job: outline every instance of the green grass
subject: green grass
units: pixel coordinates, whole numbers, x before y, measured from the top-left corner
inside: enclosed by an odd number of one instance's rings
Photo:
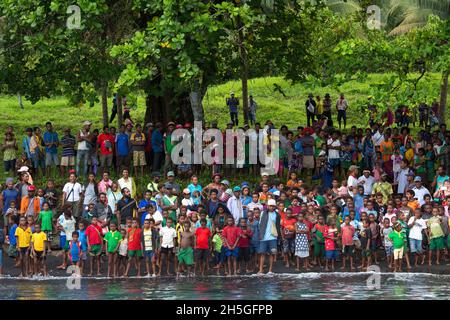
[[[370,88],[388,78],[389,74],[373,74],[364,82],[351,81],[338,88],[324,87],[313,87],[308,84],[300,84],[292,85],[281,77],[256,78],[249,81],[249,90],[258,104],[257,121],[264,122],[268,119],[272,120],[277,127],[284,124],[291,128],[295,128],[299,125],[305,125],[306,121],[305,108],[304,104],[309,92],[323,96],[329,92],[335,101],[340,92],[344,92],[350,105],[348,113],[348,127],[354,125],[366,127],[368,119],[368,115],[361,112],[361,108],[356,102],[361,100],[365,101],[370,93]],[[13,96],[1,96],[0,101],[0,132],[4,132],[7,125],[13,125],[20,144],[23,131],[26,127],[39,126],[44,127],[46,121],[52,121],[58,133],[65,127],[70,127],[73,133],[81,127],[81,123],[85,120],[90,120],[94,123],[93,128],[102,128],[102,122],[101,104],[97,103],[93,108],[88,106],[74,107],[69,105],[67,99],[60,97],[45,99],[33,105],[29,101],[24,101],[24,109],[19,109],[17,97]],[[229,121],[228,109],[225,103],[225,98],[229,96],[230,91],[234,91],[237,97],[241,97],[241,81],[231,81],[224,84],[210,87],[204,99],[204,105],[206,121],[217,120],[221,128]],[[419,83],[419,88],[427,88],[428,92],[434,92],[427,103],[439,98],[440,75],[433,74],[428,76]],[[134,120],[142,123],[145,115],[145,104],[144,97],[139,97],[137,109],[131,111],[131,115]],[[275,82],[285,91],[286,97],[279,93],[273,91]],[[239,117],[240,124],[243,123],[242,108]],[[251,180],[251,177],[242,177],[241,180]],[[4,174],[0,174],[0,179],[4,180]],[[336,120],[335,110],[332,117]]]

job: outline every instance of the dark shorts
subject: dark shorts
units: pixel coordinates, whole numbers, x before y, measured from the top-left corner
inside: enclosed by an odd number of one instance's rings
[[[171,247],[173,248],[164,248],[162,247],[160,252],[162,253],[160,254],[173,254],[174,250],[173,249],[175,248]]]
[[[334,168],[339,166],[340,162],[340,159],[336,159],[337,158],[333,159],[329,159],[329,162],[331,166],[332,167]]]
[[[326,249],[325,254],[326,259],[331,260],[336,260],[338,258],[339,254],[338,255],[338,250],[327,250]]]
[[[128,256],[130,259],[136,256],[137,257],[139,258],[142,257],[142,250],[128,250]]]
[[[207,249],[195,249],[195,257],[197,261],[202,261],[202,262],[206,261],[209,255],[209,250]]]
[[[237,247],[232,250],[231,250],[228,248],[225,249],[225,255],[228,257],[233,256],[237,258],[239,254],[239,247],[238,249]]]
[[[290,253],[294,254],[295,252],[295,238],[291,238],[293,239],[283,239],[283,253]]]
[[[250,262],[250,247],[245,247],[243,248],[239,248],[238,259],[238,261]]]
[[[344,246],[343,251],[344,256],[351,256],[351,258],[354,254],[354,245],[350,245],[348,246]]]
[[[38,259],[41,259],[43,255],[44,252],[42,251],[35,251],[36,256],[34,256]],[[44,258],[45,260],[45,257]]]
[[[89,255],[92,256],[99,256],[102,252],[102,245],[100,244],[95,244],[91,245],[91,250],[89,251]]]
[[[66,240],[66,235],[60,235],[60,246],[62,250],[67,251],[69,247],[69,241]]]
[[[149,251],[145,251],[145,257],[149,260],[151,261],[154,255],[154,251],[152,250],[147,250]]]
[[[226,258],[225,252],[225,248],[223,246],[222,249],[220,252],[216,251],[214,252],[215,258],[215,263],[217,264],[221,264],[225,262]]]
[[[250,244],[250,252],[251,254],[255,254],[259,253],[259,241],[251,241]]]
[[[29,253],[29,248],[27,247],[22,247],[24,248],[19,248],[19,253],[22,255],[28,255]]]

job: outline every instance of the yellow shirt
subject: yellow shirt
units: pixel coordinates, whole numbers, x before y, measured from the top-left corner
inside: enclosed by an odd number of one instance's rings
[[[411,148],[409,149],[405,152],[405,159],[407,159],[410,163],[413,160],[414,156],[414,149]]]
[[[23,230],[20,226],[16,228],[15,235],[16,236],[17,236],[18,240],[17,242],[19,246],[19,248],[26,248],[30,246],[31,234],[31,230],[29,227],[25,230]]]
[[[37,251],[44,251],[45,245],[45,241],[47,241],[47,237],[45,233],[42,231],[39,233],[33,233],[31,237],[31,241],[34,245],[34,250]]]

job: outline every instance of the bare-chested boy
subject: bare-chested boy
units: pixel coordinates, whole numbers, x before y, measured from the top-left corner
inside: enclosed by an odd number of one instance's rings
[[[184,224],[184,230],[186,231],[181,231],[180,234],[179,251],[178,255],[179,267],[178,271],[177,276],[179,276],[183,269],[183,265],[187,266],[188,276],[192,275],[191,274],[191,266],[194,265],[194,256],[193,251],[194,237],[194,233],[190,231],[190,222],[186,221]]]

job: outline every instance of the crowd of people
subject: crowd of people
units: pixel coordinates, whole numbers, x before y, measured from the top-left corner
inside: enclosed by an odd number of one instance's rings
[[[170,153],[176,142],[172,141],[171,134],[175,128],[191,129],[191,124],[147,124],[144,128],[130,119],[116,130],[105,125],[100,135],[87,120],[74,137],[67,127],[61,139],[48,121],[43,136],[39,127],[27,128],[22,143],[23,153],[19,159],[14,158],[18,148],[13,127],[8,127],[3,146],[6,171],[18,171],[18,178],[7,178],[1,193],[2,215],[0,237],[0,251],[12,259],[0,259],[0,272],[9,261],[21,270],[20,276],[47,275],[48,257],[54,249],[61,250],[59,270],[75,264],[83,275],[100,275],[105,264],[107,276],[113,277],[145,274],[151,276],[178,274],[197,275],[216,274],[273,273],[277,263],[299,272],[319,267],[326,271],[335,270],[337,261],[342,270],[365,270],[371,265],[385,261],[389,269],[395,271],[409,270],[423,264],[440,264],[449,260],[450,148],[450,134],[444,123],[436,130],[427,122],[415,137],[408,126],[394,128],[395,116],[387,122],[371,121],[367,128],[352,127],[347,133],[333,128],[331,114],[319,114],[310,108],[311,94],[306,104],[310,124],[291,131],[285,124],[280,126],[279,171],[271,177],[261,165],[226,165],[212,172],[211,178],[204,178],[209,166],[183,164],[175,165],[171,162]],[[261,174],[254,182],[236,181],[235,173],[243,171]],[[69,180],[59,187],[51,177],[56,172]],[[348,103],[341,94],[339,105],[346,111]],[[254,124],[256,134],[262,131],[260,123]],[[264,128],[276,128],[271,121],[267,121]],[[345,128],[345,113],[339,112]],[[226,128],[233,129],[235,123],[229,123]],[[145,173],[151,171],[147,182]]]

